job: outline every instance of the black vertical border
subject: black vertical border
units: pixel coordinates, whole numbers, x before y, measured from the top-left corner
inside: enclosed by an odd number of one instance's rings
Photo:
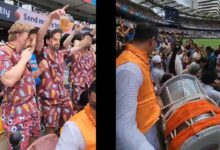
[[[115,114],[116,110],[115,103],[115,51],[116,53],[115,46],[115,29],[116,15],[115,11],[116,4],[115,0],[97,0],[96,10],[97,30],[97,150],[115,150]]]

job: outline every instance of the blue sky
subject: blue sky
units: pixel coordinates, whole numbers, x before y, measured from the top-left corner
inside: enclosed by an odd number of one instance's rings
[[[177,2],[185,6],[190,7],[191,7],[192,1],[193,0],[176,0]]]

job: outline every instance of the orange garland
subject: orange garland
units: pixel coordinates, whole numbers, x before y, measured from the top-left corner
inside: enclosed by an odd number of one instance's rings
[[[176,136],[173,139],[169,146],[169,150],[179,150],[181,146],[186,140],[202,130],[212,126],[220,124],[220,114],[217,115],[217,116],[210,118],[202,120],[194,124],[190,127],[189,127],[182,131]]]
[[[216,113],[216,116],[205,119],[202,120],[195,123],[177,134],[172,140],[169,146],[169,150],[179,150],[182,144],[189,138],[202,130],[214,125],[220,124],[220,108],[219,108],[205,100],[198,100],[200,101],[195,101],[189,102],[175,111],[174,113],[169,119],[166,125],[167,125],[166,131],[164,133],[165,137],[166,137],[175,129],[185,121],[201,115],[205,113],[210,112],[212,111]]]

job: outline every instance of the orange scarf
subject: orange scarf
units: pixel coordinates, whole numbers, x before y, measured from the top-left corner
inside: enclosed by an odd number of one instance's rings
[[[90,107],[88,103],[83,110],[76,114],[72,117],[71,116],[70,121],[73,121],[79,128],[84,138],[86,143],[86,147],[85,150],[96,150],[96,120],[94,116],[93,115],[91,107]]]

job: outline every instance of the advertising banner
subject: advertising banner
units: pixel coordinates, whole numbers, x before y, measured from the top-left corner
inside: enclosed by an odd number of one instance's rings
[[[47,15],[45,14],[41,14],[34,12],[21,8],[15,7],[17,6],[7,4],[1,1],[0,2],[0,19],[3,20],[11,22],[20,21],[31,25],[35,27],[41,27],[43,23],[44,23],[47,18]],[[60,21],[54,19],[51,26],[50,25],[49,30],[51,30],[59,28]],[[74,24],[75,23],[71,22],[70,22],[69,27],[70,28],[66,31],[63,32],[67,32],[72,29],[72,28]]]
[[[7,4],[1,1],[0,2],[0,19],[2,20],[11,21],[9,22],[14,22],[16,19],[14,14],[17,9],[17,7],[12,5]]]

